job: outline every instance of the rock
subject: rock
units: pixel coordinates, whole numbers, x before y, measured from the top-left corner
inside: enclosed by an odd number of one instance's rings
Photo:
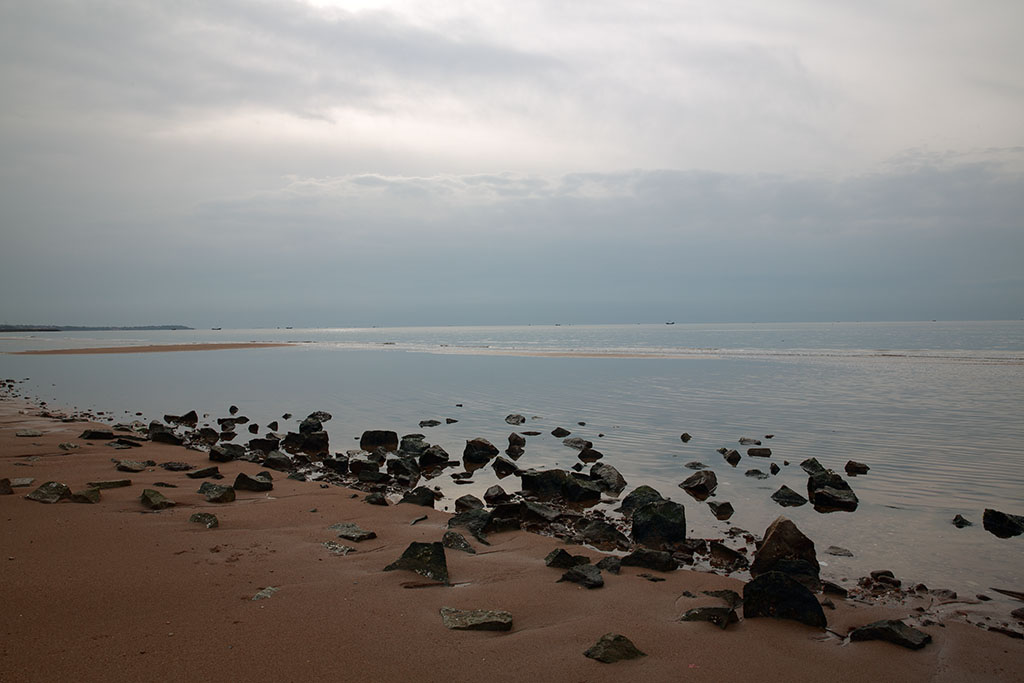
[[[627,637],[613,633],[606,633],[596,643],[583,653],[587,657],[605,663],[614,663],[620,661],[634,659],[647,655],[641,651]]]
[[[203,512],[197,512],[190,515],[188,522],[204,525],[207,529],[217,528],[219,525],[219,521],[215,514]]]
[[[408,503],[421,506],[434,508],[435,499],[434,492],[427,487],[421,486],[405,493],[402,497],[399,503]]]
[[[758,439],[746,437],[742,437],[737,441],[742,445],[749,445],[760,446],[762,442]]]
[[[281,443],[279,439],[271,438],[262,438],[250,439],[247,444],[248,450],[257,451],[264,454],[268,454],[278,449]]]
[[[373,531],[367,530],[354,523],[344,522],[331,525],[329,529],[338,532],[338,537],[347,540],[355,542],[361,542],[361,541],[374,539],[378,536]]]
[[[242,457],[245,455],[245,448],[239,445],[233,444],[218,444],[211,447],[209,453],[209,458],[211,461],[224,463],[233,461]]]
[[[71,495],[71,500],[73,503],[92,504],[99,503],[101,497],[100,490],[95,488],[89,488],[76,492]]]
[[[616,556],[606,556],[595,565],[598,569],[612,573],[616,575],[620,573],[622,562],[620,557]]]
[[[194,428],[198,422],[198,416],[195,410],[191,410],[181,416],[169,415],[164,415],[164,421],[168,423],[182,425]]]
[[[846,589],[839,585],[829,581],[822,581],[822,589],[824,593],[829,594],[836,595],[845,599],[848,597],[848,592]]]
[[[364,497],[364,502],[371,505],[384,506],[388,506],[389,504],[386,497],[381,492],[373,492]]]
[[[591,562],[590,558],[582,555],[572,555],[563,549],[559,548],[550,552],[544,559],[545,566],[561,569],[569,569],[576,566],[590,564]]]
[[[714,472],[709,470],[703,470],[696,473],[682,482],[679,486],[690,495],[699,501],[703,501],[713,493],[717,487],[717,478]]]
[[[523,415],[517,414],[509,414],[505,419],[506,423],[517,426],[525,423],[526,419]]]
[[[498,478],[503,478],[513,474],[519,470],[518,465],[502,456],[498,456],[490,463]]]
[[[973,523],[968,520],[958,513],[952,520],[952,524],[958,528],[963,528],[969,526],[973,526]]]
[[[276,587],[266,587],[257,592],[252,599],[254,601],[268,599],[280,589]]]
[[[425,435],[416,433],[418,434],[410,434],[402,436],[399,448],[399,452],[406,455],[419,456],[429,448],[430,444],[425,441]]]
[[[816,460],[818,459],[812,457],[807,459],[800,463],[800,467],[809,475],[824,473],[827,470]]]
[[[983,526],[985,530],[1000,538],[1010,538],[1024,533],[1024,517],[1005,513],[992,509],[985,509],[983,515]]]
[[[485,507],[484,502],[475,496],[473,495],[467,494],[455,500],[455,508],[456,512],[464,512],[468,510],[481,509]]]
[[[657,550],[672,550],[681,542],[686,540],[686,530],[685,509],[681,504],[667,500],[649,503],[635,510],[632,517],[632,536],[635,542],[645,547]]]
[[[9,478],[0,478],[0,495],[13,495],[14,491]]]
[[[554,437],[559,438],[563,438],[569,436],[571,432],[561,427],[556,427],[551,433]]]
[[[419,465],[421,469],[425,469],[437,467],[445,467],[450,459],[449,455],[440,445],[431,445],[422,452],[419,456]]]
[[[531,501],[523,501],[521,504],[521,515],[524,521],[533,522],[538,522],[544,524],[552,522],[561,517],[561,512],[554,508],[544,504]]]
[[[583,518],[575,526],[582,536],[583,541],[601,550],[626,549],[630,547],[629,539],[612,524],[600,520]]]
[[[498,505],[509,502],[511,500],[511,496],[499,485],[493,485],[484,492],[484,501],[487,505],[492,506]]]
[[[588,589],[592,589],[599,588],[604,586],[604,581],[600,570],[595,566],[591,564],[582,564],[574,566],[564,573],[558,582],[572,582],[577,583]]]
[[[471,509],[455,515],[449,519],[448,524],[449,528],[463,527],[469,530],[472,535],[479,540],[483,540],[483,534],[491,518],[491,513],[484,509]]]
[[[116,470],[124,472],[135,473],[144,472],[147,468],[149,466],[147,462],[143,462],[126,460],[117,461]]]
[[[72,442],[62,442],[57,445],[61,450],[66,451],[74,450],[79,448],[79,445]]]
[[[442,543],[446,548],[459,550],[471,554],[475,554],[476,550],[468,542],[462,534],[452,531],[447,531],[443,534]]]
[[[725,461],[733,467],[737,466],[741,459],[740,453],[736,449],[732,449],[727,451],[723,454]]]
[[[446,419],[445,417],[445,423],[449,425],[454,424],[458,422],[458,420],[454,418],[447,417]]]
[[[758,469],[750,469],[745,472],[745,476],[762,480],[767,479],[769,475]]]
[[[52,504],[71,497],[71,491],[65,484],[55,481],[51,481],[43,484],[25,496],[26,499],[48,504]]]
[[[579,452],[578,456],[581,461],[585,463],[593,463],[603,458],[603,453],[588,446]]]
[[[238,406],[232,405],[229,408],[229,414],[233,416],[237,414],[239,410]]]
[[[371,452],[378,448],[382,448],[389,453],[398,450],[399,442],[397,433],[393,431],[381,430],[371,430],[369,431],[364,431],[360,439],[360,449],[364,451]]]
[[[582,478],[583,474],[578,476],[571,476],[567,478],[562,488],[562,494],[565,500],[569,502],[586,502],[597,501],[601,499],[602,490],[597,484],[587,479]]]
[[[848,475],[853,476],[866,474],[870,469],[868,465],[851,460],[849,460],[845,466],[845,470]]]
[[[707,465],[701,462],[697,461],[692,461],[685,464],[684,467],[694,470],[702,470],[707,469]]]
[[[510,612],[498,610],[464,610],[447,607],[442,607],[440,611],[443,623],[446,628],[454,630],[495,631],[511,631],[513,620]]]
[[[420,468],[417,459],[413,456],[401,456],[387,461],[386,466],[387,472],[401,485],[407,487],[415,486],[419,479],[421,474]]]
[[[274,488],[272,482],[263,479],[250,477],[249,475],[239,472],[232,486],[236,490],[245,490],[257,492],[271,491]]]
[[[771,571],[758,576],[745,585],[743,593],[744,618],[770,617],[780,619],[791,619],[814,627],[823,629],[828,625],[822,608],[811,591],[802,584],[784,573]]]
[[[602,463],[595,463],[590,470],[590,475],[595,484],[603,491],[617,496],[626,486],[626,481],[615,467]]]
[[[236,498],[235,490],[231,487],[207,482],[203,482],[198,491],[200,494],[204,495],[206,501],[214,503],[226,503],[233,502]]]
[[[177,472],[187,472],[196,468],[194,466],[187,463],[175,461],[171,461],[158,464],[160,467],[168,471]]]
[[[818,512],[853,511],[858,507],[859,501],[847,482],[839,475],[830,469],[810,475],[808,479],[808,498]]]
[[[176,505],[175,502],[167,498],[161,493],[152,489],[144,489],[140,496],[140,502],[149,509],[156,510],[162,510]]]
[[[685,432],[681,434],[680,438],[683,443],[687,443],[692,439],[692,435],[686,432]]]
[[[731,608],[736,608],[742,605],[742,597],[735,591],[727,589],[720,590],[702,591],[705,595],[718,598],[722,600]]]
[[[163,443],[178,446],[184,445],[184,440],[172,431],[167,431],[158,431],[150,434],[150,440],[157,443]]]
[[[646,548],[639,548],[631,553],[621,558],[621,566],[636,566],[663,572],[673,571],[679,566],[670,553],[665,551],[653,550]]]
[[[710,541],[709,546],[710,555],[709,562],[713,567],[730,572],[746,569],[749,565],[749,561],[745,555],[717,541]]]
[[[791,520],[780,516],[771,523],[766,530],[762,542],[754,554],[754,560],[750,567],[750,573],[752,578],[771,572],[781,572],[803,584],[810,591],[817,592],[821,590],[821,586],[819,574],[820,570],[813,541],[803,534]]]
[[[116,480],[104,480],[88,482],[85,485],[90,488],[101,489],[101,490],[106,489],[118,488],[131,486],[133,482],[129,479],[120,479]]]
[[[509,434],[508,439],[509,445],[505,453],[514,459],[517,459],[522,456],[526,443],[525,437],[514,432]]]
[[[730,624],[738,622],[738,617],[734,609],[730,607],[726,607],[709,606],[707,607],[699,607],[688,610],[684,614],[680,619],[682,621],[704,621],[712,623],[722,629],[724,629]]]
[[[592,442],[586,440],[579,437],[564,438],[562,442],[564,446],[579,450],[584,450],[593,446]]]
[[[425,577],[445,584],[449,584],[449,578],[444,547],[441,542],[426,543],[412,542],[399,559],[385,567],[383,571],[404,570],[412,571]]]
[[[556,469],[549,470],[532,470],[520,471],[522,490],[541,496],[549,497],[560,494],[569,477],[567,471]]]
[[[499,450],[487,440],[482,438],[476,438],[471,440],[467,440],[463,455],[464,462],[478,464],[486,464],[492,458],[499,454]]]
[[[772,500],[784,507],[795,507],[803,505],[807,503],[807,499],[784,484],[771,496]]]
[[[826,553],[830,555],[844,557],[853,557],[854,555],[850,550],[840,547],[832,545],[826,549]]]
[[[717,519],[722,521],[730,519],[734,512],[733,506],[728,502],[717,502],[711,501],[707,503],[712,513]]]
[[[438,426],[442,423],[438,420],[434,419],[427,419],[419,421],[418,426],[421,428],[430,428]]]
[[[210,466],[203,468],[197,469],[186,473],[186,476],[193,479],[199,479],[213,477],[215,478],[220,476],[219,467],[217,466]]]
[[[261,464],[266,468],[281,471],[290,471],[293,467],[293,462],[290,456],[279,451],[275,451],[268,454]]]
[[[1016,619],[1020,620],[1024,620],[1024,608],[1019,608],[1011,611],[1011,616]]]
[[[762,448],[749,448],[747,451],[747,455],[751,457],[770,457],[772,454],[771,448],[764,447]]]
[[[849,634],[850,641],[883,640],[910,649],[921,649],[932,640],[930,635],[919,630],[911,627],[898,620],[881,620],[853,629]]]
[[[114,434],[111,430],[87,429],[78,438],[85,440],[108,441],[115,438]],[[36,434],[31,434],[31,436],[41,436],[41,432]]]
[[[770,466],[769,470],[771,475],[777,475],[780,471],[780,467],[775,463],[771,463]]]
[[[43,436],[43,432],[38,430],[30,429],[26,429],[22,430],[15,431],[15,437],[31,438]],[[112,439],[112,432],[110,437]],[[85,438],[84,436],[79,438]]]

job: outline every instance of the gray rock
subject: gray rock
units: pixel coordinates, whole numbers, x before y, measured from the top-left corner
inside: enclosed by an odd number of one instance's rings
[[[635,659],[647,655],[635,646],[629,639],[622,635],[613,633],[607,633],[583,653],[587,657],[605,663],[614,663],[619,661]]]
[[[509,414],[505,419],[506,422],[511,425],[516,425],[516,426],[524,424],[526,422],[526,418],[522,415],[518,414]]]
[[[160,510],[175,506],[175,502],[167,498],[158,491],[151,489],[144,489],[140,496],[140,502],[149,509],[156,510]]]
[[[595,566],[599,569],[616,575],[620,573],[622,564],[621,558],[617,556],[608,556],[597,562]]]
[[[818,459],[812,457],[807,459],[800,463],[800,467],[809,475],[824,473],[827,470],[816,460]]]
[[[383,571],[404,570],[412,571],[425,577],[445,584],[449,584],[449,578],[444,547],[441,542],[426,543],[412,542],[399,559],[385,567]]]
[[[442,607],[440,611],[443,623],[446,628],[454,630],[495,631],[511,631],[513,620],[511,613],[499,610],[465,610],[448,607]]]
[[[883,640],[910,649],[921,649],[932,640],[930,635],[919,630],[911,627],[898,620],[880,620],[852,630],[849,634],[850,641]]]
[[[794,620],[823,630],[827,625],[826,617],[814,594],[802,584],[784,573],[771,571],[759,576],[745,585],[743,593],[744,618],[768,617]]]
[[[543,559],[546,566],[559,569],[569,569],[578,565],[591,564],[590,558],[582,555],[572,555],[563,549],[559,548],[552,551]]]
[[[1016,515],[1005,513],[992,509],[985,509],[983,513],[983,526],[985,530],[1000,538],[1008,538],[1020,535],[1024,532],[1024,517]]]
[[[754,560],[750,567],[750,574],[754,578],[770,572],[781,572],[798,581],[810,590],[816,592],[821,591],[820,568],[813,541],[803,534],[791,520],[780,516],[769,525],[764,534],[763,540],[754,555]]]
[[[747,437],[742,437],[737,441],[742,445],[749,445],[760,446],[762,442],[758,439]]]
[[[582,564],[574,566],[564,573],[558,582],[572,582],[577,583],[588,589],[592,589],[599,588],[604,586],[604,581],[600,571],[597,567],[591,564]]]
[[[389,504],[386,497],[381,492],[373,492],[364,497],[364,502],[371,505],[384,506],[388,506]]]
[[[147,462],[143,462],[126,460],[117,461],[116,469],[119,471],[131,473],[137,473],[144,472],[147,468],[149,466]]]
[[[268,599],[274,595],[280,589],[276,587],[267,587],[257,592],[252,599],[254,601]]]
[[[377,536],[375,532],[365,529],[354,523],[345,522],[332,525],[328,529],[338,532],[338,537],[347,540],[355,542],[359,542],[376,538]]]
[[[770,476],[768,474],[758,469],[751,469],[744,472],[745,476],[752,478],[763,480],[768,478]]]
[[[794,507],[801,506],[807,503],[807,499],[784,484],[771,496],[772,500],[784,507]]]
[[[90,504],[95,504],[100,502],[101,495],[99,489],[92,488],[89,488],[73,493],[70,500],[75,503]]]
[[[64,484],[59,482],[51,481],[43,484],[30,493],[25,496],[26,499],[48,504],[52,504],[71,497],[71,490]]]
[[[461,551],[471,554],[476,554],[476,551],[463,535],[454,531],[446,531],[443,536],[442,541],[444,547]]]
[[[832,545],[826,549],[826,553],[830,555],[844,557],[853,557],[854,555],[850,550],[840,547]]]
[[[730,624],[738,622],[738,617],[734,609],[730,607],[707,606],[694,608],[687,610],[680,619],[682,621],[704,621],[712,623],[720,628],[724,630]]]
[[[590,448],[593,446],[592,442],[586,440],[579,437],[569,437],[562,440],[563,445],[581,451],[585,449]]]
[[[101,490],[106,489],[118,488],[131,486],[133,482],[129,479],[120,479],[116,480],[106,480],[87,482],[86,486],[90,488],[101,489]]]
[[[197,492],[202,494],[207,502],[218,503],[226,503],[233,502],[236,498],[235,490],[231,487],[212,483],[213,482],[203,482]]]
[[[686,528],[685,509],[681,504],[668,500],[647,503],[634,511],[632,517],[632,537],[636,543],[655,550],[674,550],[679,543],[686,540]]]
[[[356,549],[352,547],[332,541],[327,541],[320,543],[330,554],[338,556],[345,556],[353,552],[356,552]]]
[[[219,521],[215,514],[203,512],[198,512],[191,514],[188,521],[191,523],[195,523],[203,525],[208,529],[216,528],[219,527]]]
[[[701,462],[697,461],[692,461],[685,464],[684,467],[694,470],[701,470],[708,469],[708,466]]]
[[[15,437],[31,438],[43,436],[43,432],[38,430],[32,429],[26,429],[22,430],[15,431]],[[84,436],[79,438],[85,438]]]
[[[257,492],[263,492],[272,490],[273,486],[272,482],[264,479],[251,477],[245,473],[239,472],[232,487],[236,490],[245,490]]]
[[[687,493],[696,499],[702,501],[711,495],[717,487],[717,478],[714,472],[709,470],[704,470],[695,473],[678,485]]]

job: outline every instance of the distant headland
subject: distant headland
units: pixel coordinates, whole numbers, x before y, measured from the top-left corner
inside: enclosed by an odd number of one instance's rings
[[[20,325],[0,324],[0,332],[52,332],[75,331],[141,331],[164,330],[191,330],[195,328],[182,325],[160,325],[138,326],[82,326],[60,325]]]

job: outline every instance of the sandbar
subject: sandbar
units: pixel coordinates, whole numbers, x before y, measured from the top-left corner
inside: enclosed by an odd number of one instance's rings
[[[31,350],[11,352],[11,355],[70,355],[103,354],[156,353],[194,351],[205,351],[239,349],[283,347],[293,345],[288,343],[268,342],[249,342],[245,343],[210,343],[147,345],[79,348],[39,350]]]

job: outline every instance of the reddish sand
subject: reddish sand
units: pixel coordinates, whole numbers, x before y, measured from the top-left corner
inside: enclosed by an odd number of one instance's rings
[[[253,342],[249,343],[208,343],[161,345],[149,345],[83,348],[39,350],[31,350],[12,352],[12,355],[64,355],[97,354],[146,353],[222,350],[252,348],[263,348],[288,346],[292,344],[282,343]]]
[[[852,643],[795,622],[748,619],[723,631],[707,623],[681,623],[677,618],[690,606],[718,604],[714,598],[685,598],[681,593],[723,588],[743,591],[740,580],[679,569],[657,584],[636,576],[646,570],[625,567],[620,576],[605,574],[606,587],[592,591],[556,581],[562,572],[545,566],[542,559],[559,541],[519,531],[492,535],[490,548],[474,542],[479,554],[446,551],[452,586],[424,586],[424,578],[407,571],[382,572],[413,541],[440,541],[449,515],[406,503],[385,508],[363,504],[361,492],[289,480],[275,471],[273,492],[239,492],[236,503],[208,504],[196,491],[200,482],[157,467],[137,475],[117,472],[111,458],[210,464],[205,454],[159,443],[122,451],[78,439],[86,423],[68,424],[18,413],[26,405],[0,400],[0,477],[35,477],[36,484],[0,498],[0,634],[0,681],[270,680],[277,681],[690,681],[1020,681],[1024,675],[1024,642],[957,622],[927,628],[935,642],[918,652],[879,642]],[[23,498],[37,484],[56,479],[79,491],[87,481],[130,477],[133,486],[103,491],[99,505],[41,504]],[[440,607],[506,609],[514,615],[514,629],[507,633],[449,631],[441,625]],[[876,619],[907,617],[914,606],[892,608],[836,599],[837,610],[827,612],[830,630],[841,633]],[[603,665],[581,653],[607,631],[624,634],[649,656],[637,660]],[[150,513],[138,502],[141,491],[159,480],[179,487],[159,490],[179,504],[175,508]],[[376,531],[378,539],[356,543],[340,541],[327,526],[347,520]],[[228,484],[241,470],[253,475],[261,468],[248,462],[219,464]],[[187,520],[195,510],[216,513],[221,527],[209,530]],[[320,544],[332,539],[358,548],[349,556],[332,556]],[[281,589],[267,600],[252,601],[253,594],[269,585]],[[16,428],[44,430],[43,437],[14,437]],[[66,455],[56,445],[66,440],[81,445]],[[600,559],[600,552],[577,547],[570,550]],[[411,520],[425,513],[429,519],[410,527]]]

